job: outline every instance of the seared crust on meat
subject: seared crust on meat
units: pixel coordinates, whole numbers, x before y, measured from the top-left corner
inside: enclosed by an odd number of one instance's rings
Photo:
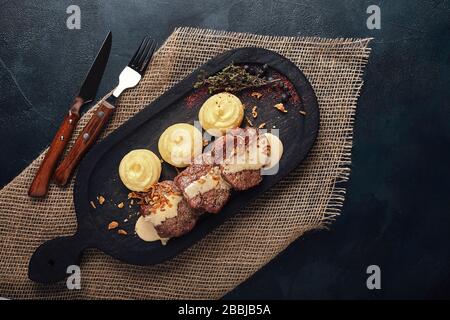
[[[159,225],[155,226],[156,231],[161,238],[168,238],[179,237],[187,233],[193,229],[197,222],[198,218],[201,213],[192,209],[188,204],[186,200],[184,199],[178,203],[178,213],[176,217],[170,218],[165,221]]]
[[[197,208],[202,209],[210,213],[218,213],[228,201],[230,197],[230,189],[214,189],[189,199],[188,200],[189,205],[193,208]]]
[[[262,182],[261,170],[244,170],[233,173],[226,173],[222,168],[222,176],[226,182],[231,185],[233,189],[240,191],[246,190],[256,186]]]

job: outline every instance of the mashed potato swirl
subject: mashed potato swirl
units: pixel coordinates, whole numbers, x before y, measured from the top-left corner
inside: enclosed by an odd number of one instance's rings
[[[185,167],[189,165],[194,157],[201,153],[203,144],[201,132],[198,129],[191,125],[186,123],[177,123],[167,128],[160,137],[158,143],[158,148],[162,158],[167,162],[176,167]]]
[[[148,190],[148,188],[159,180],[161,172],[161,163],[159,158],[151,151],[144,149],[136,149],[125,155],[121,161],[119,167],[119,174],[120,178],[126,187],[131,190],[140,192]]]
[[[222,92],[214,95],[207,99],[202,106],[199,112],[199,120],[203,128],[210,134],[214,136],[220,136],[226,133],[227,130],[240,126],[244,116],[244,108],[239,98],[232,94],[226,92]]]

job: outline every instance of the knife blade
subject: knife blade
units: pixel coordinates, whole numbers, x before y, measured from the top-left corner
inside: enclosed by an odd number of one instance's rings
[[[78,93],[70,106],[69,110],[52,141],[48,150],[38,170],[28,191],[29,196],[34,197],[44,197],[47,193],[50,180],[57,163],[70,139],[73,132],[80,117],[80,110],[82,106],[88,104],[94,100],[105,69],[107,64],[111,48],[112,40],[112,34],[109,32],[102,45],[84,80]]]
[[[79,91],[78,96],[84,99],[85,103],[92,102],[95,98],[97,91],[107,64],[111,48],[112,40],[112,34],[113,33],[109,32],[103,43],[101,48],[96,57]]]

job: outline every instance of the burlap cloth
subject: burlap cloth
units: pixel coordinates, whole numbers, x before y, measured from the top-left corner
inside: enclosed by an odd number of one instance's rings
[[[66,190],[51,185],[48,197],[44,200],[31,200],[26,193],[43,154],[0,191],[0,296],[11,298],[57,298],[61,299],[82,298],[184,298],[188,299],[219,298],[250,276],[288,246],[293,241],[309,230],[323,228],[339,214],[345,195],[345,188],[336,184],[349,178],[350,168],[353,124],[357,100],[362,84],[363,69],[370,53],[369,39],[329,39],[265,36],[190,28],[177,28],[157,52],[145,77],[136,88],[125,93],[106,133],[111,132],[174,84],[212,57],[229,49],[248,46],[258,46],[276,51],[293,61],[305,74],[315,90],[320,107],[320,131],[315,146],[302,166],[245,209],[194,246],[171,261],[155,266],[143,267],[124,264],[94,249],[86,251],[82,263],[81,290],[67,290],[65,283],[48,286],[34,284],[26,277],[29,257],[42,242],[58,236],[71,234],[77,229],[72,196],[72,184]],[[81,119],[78,130],[83,127],[92,110]]]

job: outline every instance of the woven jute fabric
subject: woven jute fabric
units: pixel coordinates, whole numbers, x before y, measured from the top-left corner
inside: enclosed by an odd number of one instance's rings
[[[155,266],[135,266],[122,263],[94,249],[87,250],[81,264],[81,290],[68,290],[64,282],[50,286],[35,284],[27,278],[28,262],[35,249],[43,242],[58,236],[73,234],[77,228],[73,202],[73,182],[66,188],[51,186],[47,197],[42,200],[29,199],[27,191],[44,153],[0,191],[0,296],[8,298],[83,299],[102,298],[133,299],[215,299],[221,297],[250,276],[307,231],[326,227],[340,213],[346,190],[339,182],[347,181],[350,169],[353,125],[358,96],[363,83],[362,76],[370,52],[369,39],[328,39],[293,37],[265,36],[190,28],[177,28],[156,53],[146,74],[137,87],[128,91],[121,97],[117,111],[104,134],[111,132],[188,74],[211,58],[227,50],[240,47],[255,46],[273,50],[292,60],[305,74],[314,88],[320,107],[320,131],[315,145],[302,165],[274,187],[188,250],[171,260]],[[93,108],[80,120],[75,137],[92,113]]]

